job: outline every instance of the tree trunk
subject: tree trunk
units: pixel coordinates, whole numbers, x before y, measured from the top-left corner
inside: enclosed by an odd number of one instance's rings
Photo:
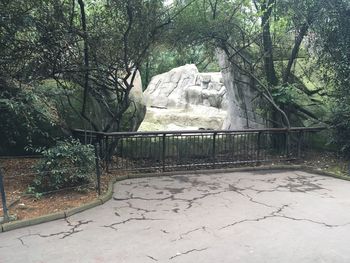
[[[264,68],[268,84],[271,87],[275,86],[278,84],[278,80],[276,74],[273,57],[273,46],[271,34],[270,29],[270,20],[273,8],[274,0],[265,0],[261,6],[261,12],[263,13],[261,18],[262,22],[262,33],[263,31],[262,37],[264,57]]]

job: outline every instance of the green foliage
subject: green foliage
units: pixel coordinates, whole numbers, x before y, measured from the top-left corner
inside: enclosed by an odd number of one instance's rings
[[[295,103],[302,94],[302,92],[298,91],[293,84],[288,84],[290,85],[280,86],[276,87],[272,92],[272,94],[275,100],[275,102],[279,104],[279,105],[284,104],[288,104],[286,103],[292,104],[290,103]]]
[[[338,146],[339,150],[349,155],[350,151],[350,78],[350,26],[349,21],[350,9],[350,5],[349,1],[343,0],[330,1],[325,7],[325,10],[321,15],[326,26],[321,26],[317,28],[318,37],[315,43],[320,59],[319,63],[323,66],[323,80],[328,82],[328,91],[330,95],[330,106],[332,115],[329,122],[330,122],[334,130],[331,142]]]
[[[29,191],[38,193],[73,187],[81,186],[93,182],[95,165],[94,156],[94,148],[90,145],[82,145],[79,141],[73,140],[68,140],[66,141],[59,141],[56,146],[45,150],[41,151],[43,157],[37,166],[38,175],[35,178]]]
[[[53,143],[52,142],[52,137],[58,135],[57,130],[58,117],[54,108],[46,100],[45,96],[35,89],[28,86],[24,87],[19,87],[14,83],[6,83],[0,91],[0,108],[1,112],[0,119],[0,136],[3,140],[0,140],[0,154],[23,154],[25,146],[41,146]]]
[[[87,0],[77,1],[57,0],[9,1],[0,2],[0,89],[9,89],[8,83],[16,83],[22,94],[27,87],[31,89],[44,80],[40,90],[50,99],[40,98],[43,103],[50,101],[54,107],[62,116],[66,121],[58,124],[72,128],[83,128],[109,131],[115,131],[121,129],[121,120],[132,102],[129,99],[129,92],[133,85],[132,76],[141,65],[153,43],[161,32],[168,19],[168,14],[164,12],[162,1],[122,0],[99,1]],[[20,105],[16,105],[18,96],[14,95],[9,96],[1,94],[2,106],[9,112],[2,116],[6,123],[16,122],[16,115],[11,107],[15,108],[22,119],[29,119],[23,114],[30,112],[32,105],[28,105],[28,112]],[[24,145],[31,144],[26,132],[21,132],[22,140]],[[109,117],[101,121],[100,115]],[[8,145],[12,145],[15,140],[10,139]],[[97,107],[101,112],[94,114]],[[47,130],[39,125],[38,129]],[[81,12],[85,14],[83,20]]]
[[[141,72],[144,88],[146,88],[150,81],[153,76],[169,71],[174,68],[188,64],[195,64],[200,72],[216,72],[220,70],[217,64],[212,50],[210,50],[207,46],[203,45],[195,46],[189,45],[185,47],[173,47],[167,43],[159,45],[151,51],[146,61],[142,65]]]

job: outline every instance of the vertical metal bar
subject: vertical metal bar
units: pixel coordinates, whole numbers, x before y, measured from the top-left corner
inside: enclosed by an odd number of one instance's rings
[[[149,136],[150,152],[150,163],[151,161],[150,166],[152,167],[154,162],[155,156],[154,158],[155,154],[155,146],[152,141],[152,137],[154,135],[152,135],[150,136]]]
[[[242,148],[243,146],[242,150],[243,154],[242,153],[243,157],[243,161],[245,161],[247,158],[247,151],[246,147],[247,143],[247,134],[243,133],[242,132],[243,140]]]
[[[183,139],[183,144],[186,150],[185,161],[186,166],[191,166],[193,163],[190,161],[192,156],[192,135],[189,136],[185,135],[181,135],[184,140]]]
[[[162,137],[162,171],[165,172],[165,166],[166,150],[166,134],[164,133]]]
[[[227,133],[224,135],[222,136],[226,136],[223,138],[225,138],[223,142],[224,144],[224,157],[225,161],[226,161],[228,150],[228,143],[227,142],[228,134]]]
[[[233,157],[232,155],[233,159],[233,162],[236,158],[234,157],[236,156],[235,152],[237,148],[236,146],[235,148],[235,142],[238,140],[235,139],[235,135],[233,132],[232,137],[232,149]]]
[[[120,167],[123,168],[124,168],[125,164],[124,155],[123,157],[124,148],[123,150],[124,144],[124,137],[120,137],[119,140],[120,138],[120,150],[119,154],[120,152],[119,156],[117,156],[118,161],[120,158],[120,165],[121,163]]]
[[[4,222],[8,222],[9,220],[8,210],[6,202],[6,196],[4,188],[3,177],[2,172],[1,174],[1,169],[0,171],[0,189],[2,201],[3,211],[3,215],[4,219],[3,220]]]
[[[242,145],[243,141],[243,136],[241,132],[239,135],[239,140],[237,140],[237,146],[239,150],[238,149],[239,155],[239,161],[242,161],[243,149],[242,147],[243,143]]]
[[[218,134],[216,135],[216,139],[215,154],[215,162],[216,164],[219,163],[219,160],[218,156],[219,158],[220,148],[220,134]]]
[[[300,130],[299,133],[297,145],[297,158],[300,159],[301,157],[301,146],[304,135],[304,134],[303,130]]]
[[[95,152],[95,162],[96,170],[97,186],[97,191],[99,196],[101,193],[101,188],[100,186],[101,178],[100,178],[101,176],[99,164],[99,155],[98,150],[97,143],[94,144]]]
[[[204,143],[204,139],[203,134],[199,135],[201,136],[200,139],[201,143],[200,141],[202,151],[202,155],[203,163],[206,162],[207,162],[207,148],[208,146]]]
[[[243,153],[242,155],[243,150],[242,148],[243,136],[241,132],[238,136],[239,136],[239,140],[237,140],[238,146],[237,146],[239,150],[238,149],[239,155],[239,161],[242,161],[242,157]]]
[[[239,151],[240,153],[239,147],[239,143],[238,145],[239,139],[239,134],[237,133],[238,134],[234,134],[233,143],[234,150],[235,156],[235,160],[236,162],[239,161]]]
[[[244,161],[248,162],[250,157],[249,155],[249,151],[250,137],[250,133],[246,133],[245,149],[246,155],[245,153],[246,158],[245,158],[246,160]]]
[[[261,136],[262,132],[258,132],[257,143],[257,160],[259,164],[260,162],[259,163],[260,158],[260,150]]]
[[[213,148],[212,157],[213,163],[213,167],[215,167],[216,159],[216,137],[217,133],[215,131],[213,134]]]
[[[140,156],[140,161],[143,167],[144,165],[145,167],[145,158],[146,160],[143,147],[144,143],[144,137],[142,136],[140,136],[140,150],[139,148]]]
[[[175,140],[175,136],[176,135],[172,134],[172,150],[173,148],[172,155],[172,165],[173,167],[176,163],[175,162],[176,159],[177,161],[177,152],[178,150],[176,146]]]
[[[176,162],[176,166],[182,165],[182,158],[183,160],[182,155],[183,157],[182,151],[181,138],[179,138],[179,135],[175,135],[174,137],[176,140],[175,139],[177,151],[178,160],[177,158]]]
[[[200,155],[200,149],[198,141],[198,136],[196,133],[194,136],[194,142],[193,142],[195,147],[194,148],[194,158],[196,163],[203,164],[202,159]]]
[[[285,138],[286,142],[285,141],[286,145],[285,147],[286,153],[286,158],[288,158],[290,153],[290,134],[289,129],[288,129],[285,134]]]
[[[109,145],[108,142],[109,138],[107,135],[105,138],[105,160],[106,172],[109,173],[109,164],[110,160],[109,153],[109,147],[108,149]]]

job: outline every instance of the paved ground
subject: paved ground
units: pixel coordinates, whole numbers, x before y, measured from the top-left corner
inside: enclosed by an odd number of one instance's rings
[[[66,220],[60,220],[31,227],[0,233],[0,262],[125,262],[129,263],[166,262],[199,262],[203,263],[234,262],[294,262],[350,262],[350,182],[314,175],[299,171],[295,172],[275,172],[241,173],[177,176],[128,180],[116,184],[114,199],[101,206],[73,216]]]

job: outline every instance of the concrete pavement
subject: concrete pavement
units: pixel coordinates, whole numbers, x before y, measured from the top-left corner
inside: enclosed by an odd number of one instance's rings
[[[114,198],[103,205],[68,218],[8,232],[0,233],[0,262],[114,262],[123,263],[172,262],[199,262],[203,263],[234,262],[299,262],[350,262],[350,182],[299,171],[264,171],[260,172],[241,172],[222,174],[203,174],[133,179],[120,182],[115,185]]]

